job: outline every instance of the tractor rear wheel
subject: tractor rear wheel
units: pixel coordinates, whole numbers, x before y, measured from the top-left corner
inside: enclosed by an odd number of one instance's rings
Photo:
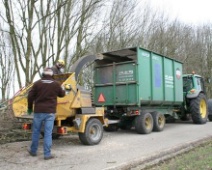
[[[162,114],[158,112],[152,112],[151,114],[153,118],[153,131],[154,131],[158,132],[163,131],[165,124],[165,116]]]
[[[193,98],[190,102],[190,110],[192,119],[195,124],[205,124],[207,121],[208,116],[207,105],[207,101],[205,95],[200,93],[198,97],[194,99]]]
[[[135,121],[135,129],[137,133],[142,134],[148,134],[152,132],[153,126],[153,119],[151,114],[147,112],[143,112],[142,114],[141,112],[141,115],[136,116]]]
[[[102,124],[98,119],[94,118],[93,118],[89,120],[88,121],[85,128],[85,132],[83,133],[78,133],[80,141],[85,145],[94,145],[98,144],[101,140],[103,136],[103,128]]]

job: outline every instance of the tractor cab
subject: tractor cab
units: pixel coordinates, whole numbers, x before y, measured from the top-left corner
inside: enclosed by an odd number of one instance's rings
[[[206,94],[206,88],[205,90],[204,80],[200,75],[194,74],[187,74],[183,76],[183,91],[186,98],[196,98],[199,94],[200,93]]]

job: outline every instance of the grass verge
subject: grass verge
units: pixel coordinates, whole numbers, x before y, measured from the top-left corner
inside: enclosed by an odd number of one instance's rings
[[[193,149],[187,152],[180,155],[174,157],[170,159],[159,163],[159,164],[145,168],[145,170],[212,170],[212,141],[207,141],[209,142],[204,143]]]

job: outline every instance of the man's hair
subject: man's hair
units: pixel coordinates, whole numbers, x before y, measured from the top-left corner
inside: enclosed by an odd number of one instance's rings
[[[48,75],[53,76],[53,70],[50,68],[48,67],[43,70],[43,75]]]

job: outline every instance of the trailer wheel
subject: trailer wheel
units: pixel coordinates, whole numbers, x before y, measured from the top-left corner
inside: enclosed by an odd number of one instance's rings
[[[163,131],[165,124],[165,116],[159,112],[152,112],[151,114],[153,118],[153,131],[154,131],[158,132]]]
[[[212,120],[212,99],[209,99],[208,102],[208,118],[211,122]]]
[[[148,113],[141,113],[141,115],[136,116],[135,121],[135,129],[137,133],[142,134],[148,134],[152,132],[153,126],[153,119],[151,114],[147,112]]]
[[[80,141],[85,145],[94,145],[98,144],[101,140],[103,135],[103,128],[102,124],[98,119],[94,118],[90,119],[87,123],[85,128],[85,132],[83,133],[78,133]]]
[[[204,94],[198,94],[200,95],[196,98],[191,100],[190,103],[190,110],[193,122],[196,124],[205,124],[207,122],[208,114],[207,109],[207,105],[206,98]]]

